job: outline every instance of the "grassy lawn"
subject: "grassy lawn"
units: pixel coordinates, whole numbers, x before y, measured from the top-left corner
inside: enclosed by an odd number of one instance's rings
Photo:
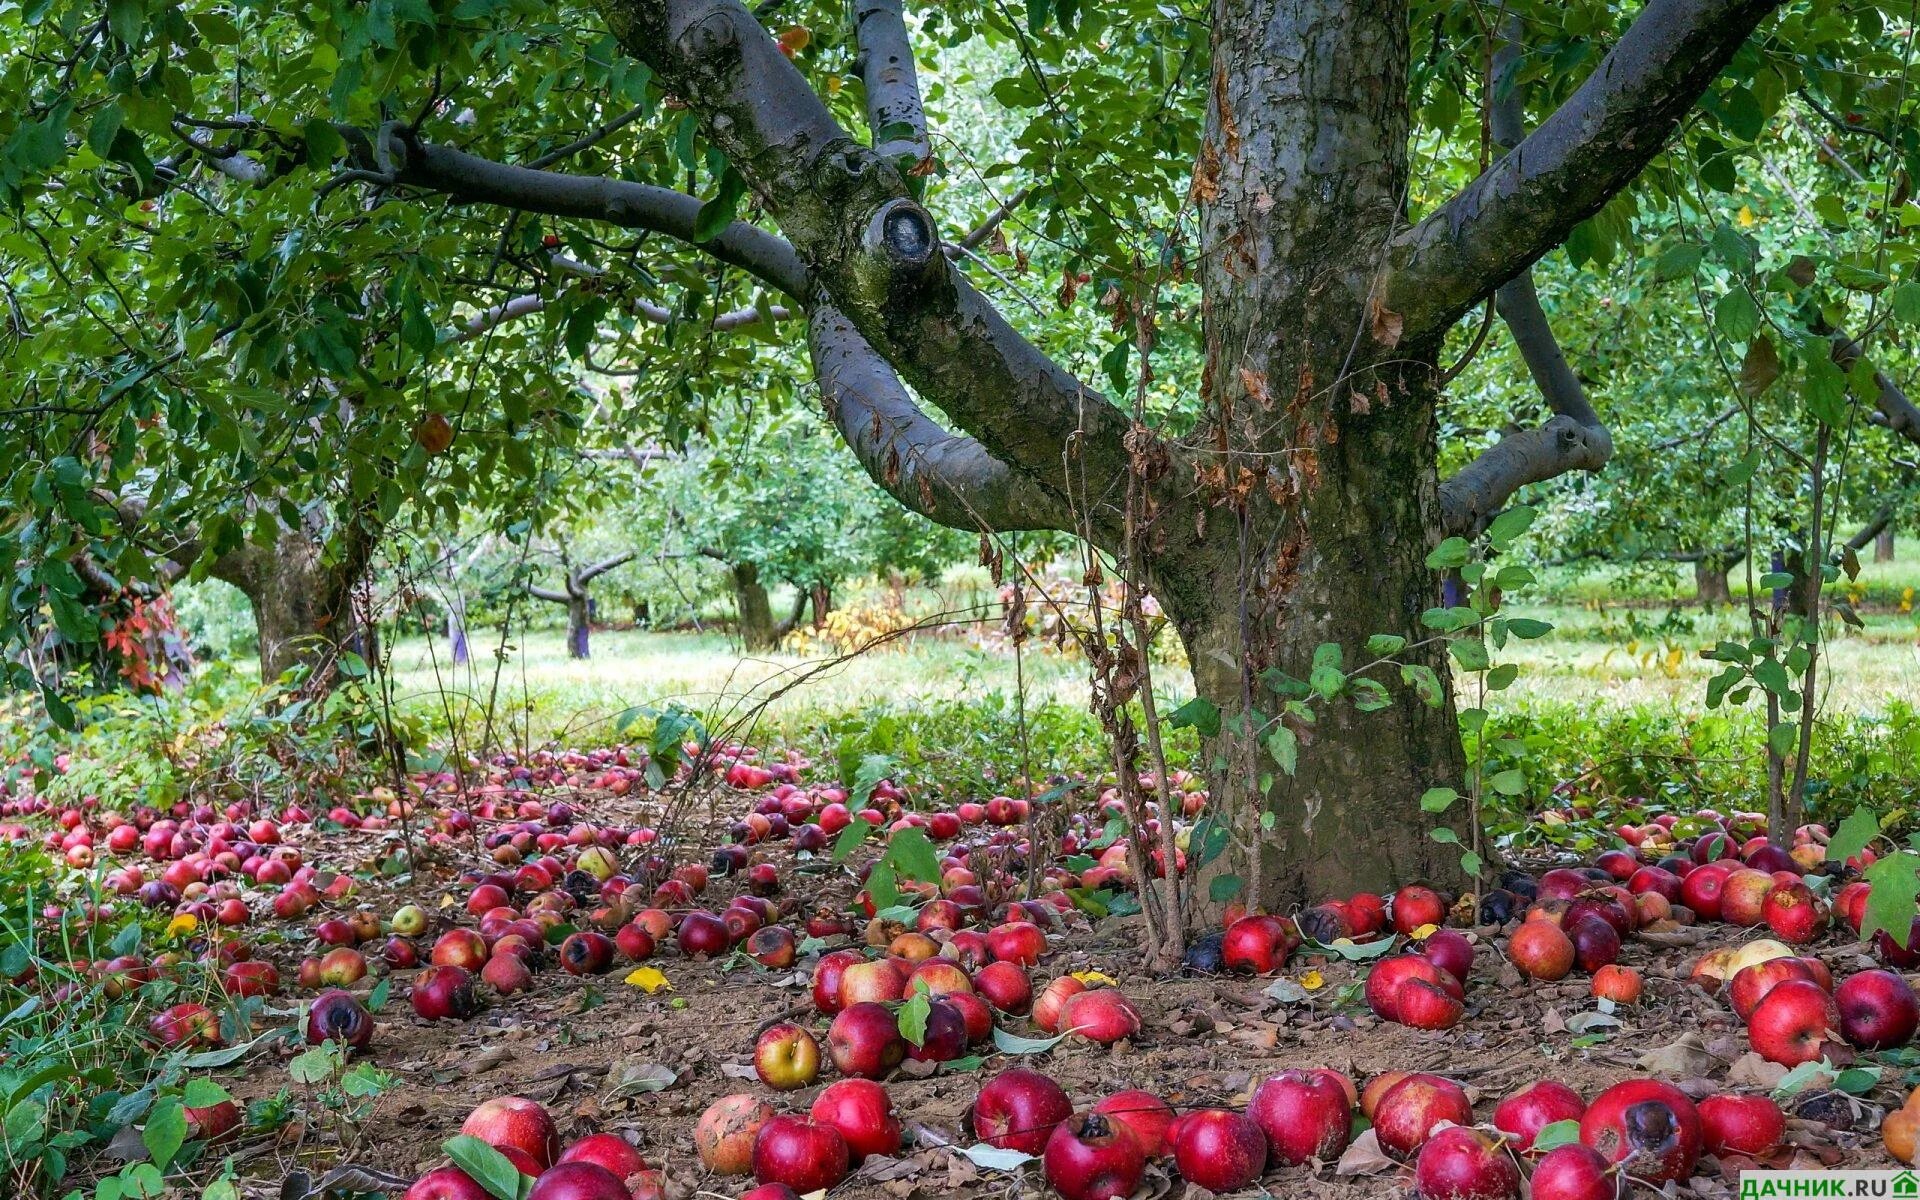
[[[1030,643],[1019,665],[1009,653],[980,649],[955,636],[925,637],[839,662],[782,653],[745,656],[724,635],[605,630],[594,633],[592,660],[569,660],[559,629],[523,631],[498,661],[495,727],[530,745],[552,738],[581,743],[611,735],[610,720],[630,706],[676,701],[722,719],[739,719],[764,702],[763,720],[777,724],[806,723],[823,714],[842,714],[882,703],[897,705],[1015,693],[1022,669],[1028,703],[1086,704],[1084,663]],[[1550,621],[1556,632],[1533,643],[1512,643],[1503,657],[1523,667],[1516,685],[1493,699],[1495,707],[1536,700],[1599,706],[1642,706],[1684,713],[1704,711],[1705,685],[1719,667],[1698,657],[1701,650],[1745,630],[1736,612],[1563,603],[1514,609]],[[1920,706],[1920,650],[1913,616],[1893,612],[1868,613],[1864,631],[1833,625],[1821,684],[1824,707],[1831,712],[1880,713],[1895,699]],[[442,727],[449,708],[476,729],[495,681],[498,633],[475,632],[475,660],[457,671],[449,665],[446,645],[413,638],[394,647],[396,697]],[[1155,685],[1163,695],[1185,696],[1192,686],[1184,668],[1157,665]]]

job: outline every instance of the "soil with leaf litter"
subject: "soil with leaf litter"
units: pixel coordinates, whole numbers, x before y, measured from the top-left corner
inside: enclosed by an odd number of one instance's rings
[[[1904,1101],[1918,1055],[1864,1056],[1842,1092],[1823,1076],[1803,1080],[1753,1054],[1730,1007],[1686,983],[1687,968],[1700,953],[1766,933],[1717,924],[1666,935],[1663,946],[1632,937],[1619,960],[1646,977],[1644,1002],[1602,1013],[1581,974],[1551,985],[1527,981],[1505,959],[1503,929],[1480,926],[1465,1021],[1451,1030],[1427,1033],[1373,1018],[1359,994],[1369,964],[1298,952],[1279,975],[1149,977],[1138,970],[1138,918],[1074,916],[1048,933],[1052,952],[1032,971],[1036,989],[1056,975],[1093,970],[1112,978],[1142,1012],[1142,1033],[1108,1048],[1071,1038],[1026,1061],[1058,1080],[1082,1107],[1126,1087],[1155,1090],[1177,1108],[1243,1107],[1253,1086],[1283,1068],[1334,1067],[1360,1083],[1383,1070],[1420,1070],[1451,1077],[1466,1087],[1483,1122],[1499,1099],[1541,1078],[1565,1082],[1588,1098],[1621,1079],[1652,1074],[1697,1097],[1720,1091],[1766,1091],[1787,1083],[1788,1143],[1764,1165],[1779,1168],[1895,1168],[1877,1136],[1882,1113]],[[735,1091],[765,1096],[782,1112],[804,1112],[834,1073],[802,1091],[773,1093],[756,1079],[751,1054],[757,1033],[782,1019],[803,1022],[824,1045],[827,1022],[810,1004],[810,958],[790,971],[773,971],[745,959],[691,961],[666,948],[651,961],[668,983],[655,992],[624,982],[630,963],[596,978],[543,969],[528,992],[499,997],[470,1022],[422,1022],[405,1003],[405,974],[394,980],[367,1060],[394,1077],[366,1118],[351,1126],[327,1117],[319,1095],[290,1081],[284,1062],[302,1047],[272,1045],[221,1078],[238,1100],[258,1100],[290,1088],[300,1109],[277,1133],[236,1150],[243,1192],[280,1194],[287,1173],[355,1164],[409,1177],[446,1161],[441,1146],[477,1104],[496,1095],[523,1095],[548,1105],[566,1139],[598,1130],[625,1133],[664,1176],[669,1200],[742,1193],[752,1180],[706,1173],[692,1147],[693,1125],[710,1102]],[[833,1193],[843,1198],[1050,1195],[1034,1166],[1015,1172],[977,1166],[955,1150],[974,1144],[963,1123],[980,1083],[1021,1060],[988,1047],[985,1062],[904,1065],[887,1083],[909,1141],[898,1158],[869,1160]],[[1306,1198],[1409,1194],[1412,1175],[1362,1136],[1339,1162],[1270,1172],[1262,1182],[1270,1195]],[[492,864],[454,853],[402,882],[369,884],[356,901],[384,914],[411,900],[440,915],[441,928],[466,923],[457,871]],[[796,862],[786,845],[756,847],[755,860],[775,861],[802,915],[817,903],[845,907],[856,886],[849,871]],[[1706,1157],[1694,1178],[1666,1188],[1670,1196],[1732,1197],[1744,1160]],[[309,836],[312,860],[340,866],[378,856],[378,836],[336,832]],[[1878,965],[1857,945],[1831,934],[1814,948],[1838,976]],[[631,798],[573,796],[584,817],[617,821],[635,815]],[[751,798],[722,789],[711,811],[708,846]],[[1146,1198],[1196,1191],[1163,1167],[1148,1169]],[[700,903],[718,911],[735,892],[736,880],[716,875]],[[288,1022],[304,1011],[305,995],[269,1005]],[[1008,1033],[1039,1036],[1026,1017],[998,1018]]]

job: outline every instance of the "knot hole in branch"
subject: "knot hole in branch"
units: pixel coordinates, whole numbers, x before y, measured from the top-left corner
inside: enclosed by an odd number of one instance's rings
[[[896,264],[904,266],[923,266],[932,261],[937,253],[937,237],[931,218],[920,206],[905,198],[896,198],[884,205],[875,215],[867,231],[866,240],[869,250],[884,253]]]

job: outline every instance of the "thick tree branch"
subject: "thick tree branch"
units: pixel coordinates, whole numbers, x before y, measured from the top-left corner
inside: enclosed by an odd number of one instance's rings
[[[551,602],[564,604],[569,602],[570,597],[566,592],[534,585],[530,583],[526,586],[528,594],[538,599]]]
[[[1612,438],[1587,398],[1584,387],[1566,360],[1538,298],[1530,267],[1496,290],[1496,306],[1553,417],[1544,426],[1511,432],[1439,488],[1443,526],[1449,534],[1477,534],[1521,487],[1576,470],[1601,471],[1613,454]],[[1510,18],[1495,56],[1491,132],[1497,144],[1511,148],[1524,138],[1523,94],[1517,76],[1522,56],[1517,40],[1518,20]]]
[[[637,551],[628,550],[601,560],[580,569],[573,576],[572,582],[578,590],[600,576],[625,564],[637,556]]]
[[[599,0],[599,7],[624,48],[650,65],[662,83],[702,115],[706,133],[762,197],[834,305],[911,387],[934,402],[993,456],[1029,477],[1061,487],[1084,476],[1097,495],[1126,468],[1128,417],[1025,340],[942,253],[935,224],[892,164],[847,136],[790,61],[739,0]],[[1117,513],[1095,512],[1096,529],[1104,535],[1118,530]]]
[[[978,441],[951,433],[930,418],[913,400],[889,365],[872,350],[843,314],[822,304],[809,317],[809,345],[825,411],[872,479],[903,505],[945,526],[966,530],[1072,529],[1071,515],[1065,504],[990,455]]]
[[[778,236],[743,222],[734,222],[709,241],[695,243],[695,225],[702,202],[698,198],[660,187],[605,178],[584,177],[501,164],[449,147],[420,142],[402,129],[392,141],[400,150],[392,170],[393,182],[446,193],[460,200],[563,217],[602,221],[624,227],[652,230],[691,244],[727,263],[742,268],[773,287],[797,298],[808,292],[808,273],[790,246]]]
[[[454,342],[465,342],[510,322],[545,311],[548,298],[538,294],[515,296],[481,311],[470,318],[454,337]],[[785,306],[769,306],[765,314],[758,308],[746,307],[718,314],[703,326],[715,332],[727,332],[759,323],[767,316],[778,322],[794,315]],[[634,314],[653,324],[666,325],[676,319],[669,309],[642,299],[633,299],[627,303]]]
[[[869,127],[875,153],[887,161],[911,167],[932,157],[911,43],[905,25],[903,0],[859,0],[855,7],[854,30],[859,49],[858,67],[864,85]]]
[[[1870,420],[1912,443],[1920,446],[1920,410],[1893,379],[1883,371],[1876,370],[1873,377],[1876,393],[1871,398],[1876,410]],[[1844,371],[1850,371],[1865,353],[1864,345],[1843,331],[1833,328],[1824,319],[1816,318],[1813,324],[1814,331],[1833,340],[1832,359]]]
[[[1403,316],[1403,337],[1416,340],[1442,332],[1477,302],[1565,240],[1571,230],[1628,185],[1665,146],[1687,111],[1780,0],[1648,0],[1637,19],[1569,99],[1516,147],[1435,212],[1396,240],[1384,302]]]

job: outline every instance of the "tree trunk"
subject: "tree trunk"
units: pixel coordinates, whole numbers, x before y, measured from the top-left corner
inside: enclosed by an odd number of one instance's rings
[[[465,620],[465,598],[454,591],[447,596],[446,617],[446,630],[451,649],[452,663],[457,666],[467,664],[470,658],[470,649]]]
[[[1402,657],[1436,672],[1438,706],[1418,699],[1392,666],[1372,672],[1392,693],[1389,707],[1363,714],[1345,696],[1319,706],[1314,724],[1290,722],[1299,749],[1293,773],[1233,729],[1249,706],[1269,719],[1284,703],[1261,676],[1272,667],[1305,681],[1319,643],[1339,645],[1347,670],[1370,659],[1363,647],[1371,634],[1396,634],[1412,645],[1431,635],[1418,618],[1440,600],[1440,580],[1424,559],[1441,536],[1436,467],[1437,344],[1401,344],[1394,314],[1381,311],[1374,293],[1381,247],[1397,225],[1406,183],[1408,31],[1404,6],[1388,0],[1215,1],[1216,63],[1206,137],[1192,188],[1200,207],[1206,367],[1201,390],[1222,427],[1218,474],[1201,476],[1210,496],[1205,553],[1175,547],[1154,566],[1154,591],[1175,621],[1192,663],[1197,691],[1222,710],[1226,732],[1208,747],[1243,832],[1261,843],[1250,883],[1268,909],[1423,879],[1455,889],[1463,884],[1459,848],[1434,842],[1418,800],[1430,786],[1466,787],[1464,759],[1443,645],[1409,648]],[[1443,819],[1464,830],[1463,804]]]
[[[590,637],[591,603],[585,591],[571,591],[567,603],[568,631],[567,643],[569,658],[584,660],[590,658]]]
[[[1696,600],[1703,609],[1712,610],[1732,604],[1732,595],[1729,582],[1729,573],[1734,564],[1721,557],[1713,555],[1704,555],[1694,562],[1696,582]]]
[[[816,630],[824,628],[827,616],[832,606],[831,591],[829,585],[823,582],[816,582],[812,589],[812,622]]]
[[[760,579],[757,564],[739,563],[731,566],[731,575],[737,603],[739,631],[744,648],[751,652],[772,650],[778,641],[767,591]]]
[[[1895,561],[1895,531],[1891,525],[1884,529],[1875,537],[1873,561],[1878,562],[1890,562]]]
[[[364,572],[370,539],[346,531],[347,545],[338,561],[327,561],[322,547],[302,532],[284,530],[272,552],[249,546],[241,553],[235,570],[214,573],[239,587],[249,598],[256,623],[262,681],[271,681],[297,666],[323,663],[354,642],[355,627],[350,600],[352,590]]]

